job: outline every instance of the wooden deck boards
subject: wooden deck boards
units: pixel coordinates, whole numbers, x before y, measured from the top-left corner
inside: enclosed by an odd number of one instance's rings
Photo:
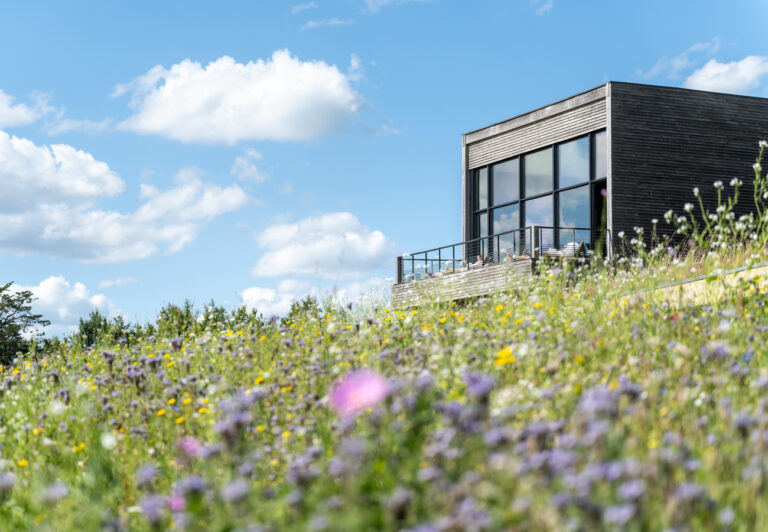
[[[483,268],[466,270],[429,279],[392,285],[392,305],[397,308],[416,306],[427,302],[452,301],[482,296],[505,290],[513,280],[532,275],[533,267],[531,259],[524,259],[506,263],[487,264]]]

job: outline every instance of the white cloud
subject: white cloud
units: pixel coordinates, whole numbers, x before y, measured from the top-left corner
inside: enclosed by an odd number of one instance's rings
[[[42,93],[32,93],[33,105],[31,106],[21,103],[13,104],[15,98],[0,90],[0,129],[31,124],[46,114],[53,111],[53,108],[48,105],[48,96]]]
[[[315,20],[309,21],[302,26],[301,31],[321,27],[335,26],[348,25],[354,24],[354,21],[350,19],[340,19],[335,17],[330,19]]]
[[[249,310],[257,310],[262,316],[269,317],[274,315],[281,316],[286,315],[290,309],[291,304],[296,300],[296,295],[292,293],[281,292],[273,289],[254,286],[244,290],[241,295],[242,304]]]
[[[431,2],[433,0],[365,0],[367,7],[370,12],[376,12],[382,8],[390,5],[408,3],[412,3],[416,2],[423,3]]]
[[[268,177],[267,174],[260,170],[256,163],[264,158],[261,153],[251,148],[246,148],[241,156],[236,157],[234,162],[231,168],[230,173],[243,181],[250,181],[258,183],[265,181]]]
[[[124,183],[117,174],[110,169],[106,163],[95,160],[91,154],[76,149],[69,145],[59,144],[48,146],[38,146],[29,140],[12,136],[0,130],[0,182],[3,192],[0,196],[0,213],[24,211],[36,205],[58,202],[77,205],[86,205],[94,200],[118,195],[124,191]]]
[[[112,118],[106,118],[102,121],[98,121],[71,119],[63,119],[44,125],[43,130],[50,135],[54,135],[71,131],[79,131],[92,134],[104,131],[112,124]]]
[[[101,280],[98,284],[99,289],[115,287],[120,287],[139,282],[138,279],[131,277],[120,277],[118,278]]]
[[[721,41],[717,36],[708,42],[697,42],[681,53],[671,58],[662,57],[647,71],[638,70],[636,73],[639,77],[650,79],[662,75],[672,79],[678,79],[682,72],[694,67],[698,64],[698,60],[692,57],[695,54],[705,53],[710,56],[716,53],[721,47]]]
[[[312,1],[305,3],[296,5],[291,8],[291,13],[294,14],[310,9],[317,8],[319,7],[317,3]]]
[[[306,218],[296,223],[276,225],[268,228],[258,235],[257,240],[260,246],[267,250],[260,258],[252,271],[252,275],[262,277],[272,277],[290,275],[313,275],[327,279],[357,279],[388,264],[397,254],[394,244],[380,231],[372,231],[364,225],[351,213],[341,212],[323,214],[322,216]]]
[[[356,115],[363,105],[363,99],[351,86],[352,79],[333,65],[320,61],[300,61],[287,50],[273,52],[271,59],[243,64],[225,56],[204,66],[188,59],[167,69],[159,65],[125,85],[117,85],[112,96],[120,96],[128,92],[132,93],[131,106],[136,113],[119,124],[119,128],[145,134],[156,134],[185,142],[222,143],[232,144],[242,140],[308,140],[338,132]]]
[[[761,81],[768,73],[768,57],[762,56],[748,56],[740,60],[722,64],[713,58],[702,67],[691,74],[685,81],[684,86],[688,88],[719,92],[744,94],[759,86]]]
[[[539,15],[543,15],[547,14],[552,10],[553,6],[553,0],[531,0],[533,6],[536,7],[536,13]]]
[[[50,276],[36,286],[28,286],[12,285],[13,291],[30,290],[36,299],[32,304],[33,311],[43,315],[44,319],[51,321],[51,325],[43,331],[48,335],[61,335],[73,332],[76,328],[80,318],[86,318],[92,310],[97,310],[108,317],[116,317],[120,312],[110,300],[102,294],[92,294],[88,288],[81,282],[72,283],[62,276]]]
[[[128,214],[98,208],[99,201],[121,194],[125,188],[123,180],[104,163],[97,160],[90,154],[66,145],[38,146],[28,140],[9,136],[0,130],[0,186],[4,192],[0,197],[0,252],[33,253],[71,258],[87,262],[117,262],[148,257],[160,251],[176,252],[194,238],[204,222],[224,213],[239,209],[251,199],[236,185],[225,187],[203,183],[197,169],[184,169],[178,172],[174,187],[163,191],[146,184],[141,185],[141,204],[136,211]]]
[[[379,277],[373,277],[362,281],[355,281],[342,285],[323,290],[305,281],[288,278],[280,282],[276,289],[256,286],[245,289],[241,294],[241,303],[251,310],[255,309],[266,317],[275,316],[285,316],[290,309],[292,303],[301,300],[309,295],[324,301],[329,299],[335,304],[341,306],[351,303],[357,306],[375,306],[389,301],[392,280]]]

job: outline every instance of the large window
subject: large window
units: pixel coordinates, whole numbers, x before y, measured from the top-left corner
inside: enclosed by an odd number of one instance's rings
[[[605,131],[600,131],[554,145],[504,161],[472,170],[472,233],[475,238],[484,237],[534,225],[555,228],[575,228],[590,229],[591,211],[593,188],[589,183],[605,179],[607,174],[607,148]],[[549,233],[552,245],[570,241],[578,231],[552,229]],[[520,235],[513,235],[499,241],[501,251],[519,241]],[[588,236],[577,237],[581,240],[589,240],[588,231],[580,231]]]
[[[524,160],[525,188],[525,196],[529,197],[543,193],[550,192],[553,190],[553,150],[549,148],[525,156]]]
[[[519,200],[520,177],[519,164],[519,160],[516,158],[492,166],[492,183],[494,192],[493,199],[493,205],[499,205]]]
[[[589,181],[590,171],[590,140],[588,136],[558,145],[558,163],[559,187],[562,188]]]

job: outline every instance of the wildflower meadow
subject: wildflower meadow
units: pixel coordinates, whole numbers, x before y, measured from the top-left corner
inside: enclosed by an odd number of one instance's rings
[[[378,531],[697,530],[768,530],[768,278],[753,274],[729,283],[727,269],[760,266],[768,260],[764,177],[759,161],[755,167],[755,214],[736,219],[730,201],[741,182],[718,183],[723,208],[709,214],[704,205],[683,206],[660,221],[675,229],[675,238],[625,234],[625,251],[609,259],[574,264],[540,263],[540,273],[488,298],[462,303],[430,302],[414,308],[391,309],[386,302],[345,306],[308,299],[296,303],[288,317],[271,319],[243,310],[165,306],[155,324],[104,326],[87,341],[82,334],[36,346],[0,370],[0,524],[2,530]],[[698,299],[656,290],[669,282],[700,276],[710,290]]]

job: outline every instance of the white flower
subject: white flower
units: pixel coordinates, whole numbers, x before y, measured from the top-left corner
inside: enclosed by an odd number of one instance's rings
[[[713,184],[714,187],[719,190],[723,188],[723,184],[722,181],[718,181],[720,180],[716,181]]]
[[[689,213],[693,210],[694,206],[692,203],[686,203],[684,206],[684,210]]]
[[[753,164],[753,168],[755,172],[759,172],[761,171],[761,167],[760,163],[757,162]]]
[[[625,234],[624,231],[620,231],[618,234],[618,237],[621,239],[623,239]]]
[[[658,223],[658,219],[655,218],[651,220],[651,222],[654,226],[655,225]]]
[[[762,141],[759,141],[759,147],[762,149],[768,148],[768,141],[764,140],[760,140]]]
[[[700,192],[698,187],[694,187],[693,190],[693,192],[694,196],[698,197]]]
[[[100,440],[102,447],[106,450],[111,450],[115,448],[117,444],[117,438],[115,434],[111,432],[105,432],[100,435]]]
[[[735,177],[730,181],[730,186],[734,187],[735,186],[740,186],[742,185],[742,181]]]

